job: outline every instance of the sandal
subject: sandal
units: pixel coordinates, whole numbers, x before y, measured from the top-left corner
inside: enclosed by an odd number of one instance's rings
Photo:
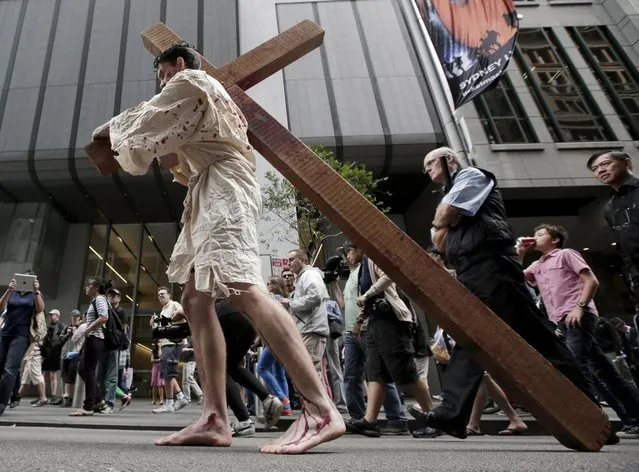
[[[480,431],[469,428],[466,428],[466,435],[469,436],[482,436],[485,434]]]
[[[93,411],[88,411],[83,409],[79,409],[69,414],[69,416],[76,417],[91,416],[95,415]]]
[[[527,428],[508,428],[506,429],[498,432],[498,435],[503,436],[518,436],[526,434],[527,430]]]

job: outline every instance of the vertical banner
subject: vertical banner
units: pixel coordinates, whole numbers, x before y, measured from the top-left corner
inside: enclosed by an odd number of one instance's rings
[[[458,108],[498,83],[499,79],[506,69],[513,52],[519,24],[513,0],[414,0],[435,49],[449,85],[455,107]]]

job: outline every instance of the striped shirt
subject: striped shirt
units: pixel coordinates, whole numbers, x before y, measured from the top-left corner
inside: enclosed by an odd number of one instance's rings
[[[97,315],[108,319],[109,313],[109,303],[107,299],[104,295],[98,295],[90,305],[87,311],[87,326],[90,326],[96,319],[96,312],[95,308],[97,307]],[[92,336],[100,339],[104,339],[103,329],[100,327],[90,332],[88,336]]]

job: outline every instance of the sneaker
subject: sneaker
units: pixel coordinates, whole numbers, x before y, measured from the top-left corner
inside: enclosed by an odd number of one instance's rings
[[[291,408],[289,407],[283,407],[282,411],[281,412],[281,416],[292,416],[293,413]]]
[[[20,405],[21,396],[19,395],[13,396],[9,404],[9,408],[14,408]]]
[[[240,422],[240,421],[235,420],[231,423],[230,428],[231,426],[232,437],[244,437],[254,435],[256,431],[253,421],[249,419],[250,420]]]
[[[40,400],[37,398],[33,400],[30,403],[30,405],[34,405]]]
[[[410,433],[408,428],[406,424],[391,424],[387,423],[386,425],[379,427],[379,432],[382,436],[403,435],[407,435]]]
[[[639,426],[624,426],[617,434],[619,438],[628,439],[639,439]]]
[[[38,400],[34,403],[31,405],[34,407],[40,407],[44,406],[49,405],[49,403],[48,399],[43,399],[45,400]]]
[[[175,411],[173,405],[169,405],[165,404],[160,407],[152,410],[154,414],[160,414],[164,413],[173,412]]]
[[[435,438],[443,435],[444,433],[440,431],[430,427],[424,427],[416,430],[411,433],[414,438]]]
[[[126,394],[121,400],[121,404],[119,410],[121,411],[127,407],[128,406],[129,406],[132,400],[132,396],[129,392],[129,394]]]
[[[53,406],[58,406],[62,404],[63,403],[63,399],[60,397],[52,396],[49,403]]]
[[[174,411],[177,411],[185,407],[190,403],[186,397],[181,398],[183,399],[175,400],[174,405]]]
[[[102,414],[112,414],[114,410],[110,405],[107,404],[103,406],[97,413]]]
[[[281,401],[276,397],[270,394],[262,403],[263,404],[264,414],[265,427],[268,429],[276,425],[281,415],[283,409],[283,405]]]
[[[62,404],[60,406],[63,408],[69,408],[71,407],[73,403],[73,399],[70,397],[64,397],[63,400]]]
[[[351,433],[356,434],[360,434],[368,437],[379,438],[380,436],[380,432],[377,424],[372,424],[368,422],[364,419],[355,420],[351,419],[350,421],[346,422],[346,430]]]
[[[103,399],[101,402],[95,405],[94,404],[93,412],[95,413],[99,413],[106,405],[106,403]]]

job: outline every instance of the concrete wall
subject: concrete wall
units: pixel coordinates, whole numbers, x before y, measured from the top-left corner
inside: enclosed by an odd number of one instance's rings
[[[55,299],[45,299],[46,310],[50,310],[56,308],[60,310],[63,322],[68,323],[70,320],[70,311],[77,308],[77,302],[82,288],[84,268],[91,236],[91,224],[69,224],[63,260],[59,276],[57,295]]]

